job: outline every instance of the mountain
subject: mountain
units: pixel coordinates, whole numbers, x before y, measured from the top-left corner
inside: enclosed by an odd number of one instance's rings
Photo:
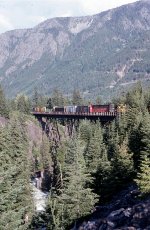
[[[0,81],[4,88],[7,96],[14,96],[18,93],[22,92],[31,95],[34,87],[38,87],[39,91],[45,94],[50,94],[54,88],[60,88],[65,94],[69,94],[75,89],[80,89],[86,97],[93,97],[98,95],[108,100],[110,96],[125,90],[139,80],[146,86],[150,85],[150,65],[149,61],[150,57],[150,1],[143,0],[134,3],[126,5],[92,16],[78,17],[56,18],[47,20],[33,28],[29,29],[16,30],[7,32],[0,35]]]

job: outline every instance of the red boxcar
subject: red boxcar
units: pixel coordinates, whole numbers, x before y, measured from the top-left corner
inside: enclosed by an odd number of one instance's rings
[[[111,112],[115,112],[115,109],[113,104],[109,104],[105,105],[90,105],[90,113],[105,113],[108,112],[106,113]]]

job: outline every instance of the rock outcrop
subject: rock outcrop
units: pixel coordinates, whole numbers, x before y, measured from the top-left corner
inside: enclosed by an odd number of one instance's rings
[[[135,186],[131,186],[126,190],[125,190],[119,194],[114,198],[110,204],[103,206],[97,206],[93,211],[92,209],[92,214],[86,217],[85,220],[78,220],[72,229],[73,230],[114,230],[112,229],[119,230],[149,230],[150,228],[150,197],[148,197],[144,199],[143,200],[138,197],[139,193],[136,187]]]

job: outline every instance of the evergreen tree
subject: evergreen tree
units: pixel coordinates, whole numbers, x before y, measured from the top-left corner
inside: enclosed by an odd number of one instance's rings
[[[30,101],[28,97],[24,95],[17,95],[16,99],[15,100],[16,105],[16,109],[21,112],[26,114],[30,114],[31,105]]]
[[[37,88],[35,86],[32,97],[31,102],[33,108],[36,107],[45,107],[47,103],[47,99],[48,101],[47,97],[44,96],[40,94]]]
[[[48,109],[52,109],[54,105],[53,106],[52,98],[50,96],[47,101],[46,106]]]
[[[97,106],[98,105],[102,104],[102,100],[100,96],[97,96],[96,101]]]
[[[71,154],[67,155],[66,156],[65,164],[63,170],[63,186],[60,192],[59,196],[55,194],[51,196],[50,200],[50,204],[51,216],[52,217],[51,222],[53,219],[53,225],[56,226],[52,229],[64,229],[76,219],[80,217],[89,213],[91,209],[94,205],[96,201],[96,197],[90,188],[87,188],[86,185],[92,180],[87,172],[83,155],[83,150],[78,140],[72,140],[70,143],[68,151],[70,154],[72,151],[72,157]],[[76,149],[76,152],[73,150]]]
[[[112,174],[114,178],[112,181],[113,185],[112,190],[115,189],[113,190],[117,189],[117,190],[123,186],[127,183],[129,183],[133,178],[134,168],[133,164],[132,153],[130,153],[128,146],[128,142],[126,137],[125,139],[121,145],[118,145],[116,142],[116,146],[115,151],[111,160],[113,169]]]
[[[137,179],[135,180],[143,196],[144,196],[150,193],[150,116],[148,112],[146,112],[141,123],[140,130],[141,141],[140,150],[140,160],[139,169],[137,175]]]
[[[149,156],[150,158],[150,114],[147,112],[146,112],[143,117],[140,128],[141,145],[140,150],[141,150],[141,154],[145,154],[143,155],[147,154],[147,156]]]
[[[64,106],[64,102],[65,102],[64,96],[60,90],[56,89],[53,90],[55,91],[53,91],[51,99],[52,99],[52,105],[55,106],[61,106],[59,107]]]
[[[41,161],[42,165],[42,169],[44,173],[44,178],[42,182],[42,188],[49,191],[51,184],[51,179],[52,163],[52,159],[50,153],[50,143],[46,135],[43,135],[41,148],[40,149]]]
[[[96,172],[100,161],[101,161],[102,153],[104,150],[105,152],[105,147],[103,141],[103,137],[102,130],[99,123],[98,123],[96,127],[93,135],[89,141],[89,143],[84,155],[85,155],[85,160],[88,168],[90,172]]]
[[[50,170],[52,162],[51,156],[50,153],[50,143],[46,135],[43,135],[42,140],[42,144],[40,149],[40,153],[42,158],[43,169],[47,169]]]
[[[136,169],[138,169],[140,162],[140,157],[142,153],[142,151],[149,153],[150,147],[150,143],[149,139],[150,135],[150,116],[148,112],[145,112],[142,116],[141,114],[140,120],[131,130],[129,136],[129,147],[133,153],[134,164]]]
[[[126,98],[126,103],[129,107],[130,108],[138,108],[138,112],[139,110],[140,112],[144,110],[145,109],[145,105],[144,96],[143,90],[140,82],[138,82],[134,88],[130,91],[127,93]]]
[[[125,114],[122,114],[120,118],[118,118],[118,121],[116,125],[119,137],[119,141],[122,143],[124,139],[128,134],[128,129],[127,125],[128,127],[127,120],[127,113],[123,113]]]
[[[0,136],[1,140],[0,141],[0,147],[2,151],[0,152],[1,158],[0,164],[1,172],[1,176],[2,180],[0,182],[0,204],[1,210],[0,229],[26,229],[31,219],[33,209],[30,189],[29,180],[29,175],[27,155],[28,148],[27,147],[26,137],[24,131],[24,127],[22,127],[19,121],[16,116],[14,116],[6,128],[7,132]],[[5,140],[5,144],[3,144],[4,138]]]
[[[75,105],[82,105],[83,103],[83,99],[79,90],[75,90],[73,91],[72,100],[72,104]]]
[[[85,155],[85,160],[88,170],[91,174],[94,179],[94,184],[91,186],[93,187],[95,192],[104,198],[107,198],[105,197],[109,196],[109,183],[111,176],[112,169],[110,161],[108,160],[107,151],[103,138],[103,132],[99,122],[97,122],[94,126],[94,130],[95,128],[93,135],[90,140],[85,152],[84,157]]]
[[[37,88],[35,87],[33,92],[32,99],[32,106],[34,107],[38,107],[39,105],[39,94]]]
[[[146,155],[142,156],[142,157],[139,171],[137,175],[137,179],[135,179],[135,181],[137,184],[142,194],[142,196],[145,196],[150,194],[150,158]]]
[[[91,122],[86,120],[85,120],[80,123],[79,130],[80,140],[82,140],[87,144],[88,144],[93,134],[93,126]]]
[[[119,143],[119,138],[118,133],[116,129],[116,123],[115,122],[111,123],[108,127],[105,128],[104,135],[104,142],[107,147],[108,157],[109,160],[111,160],[114,155],[114,154],[116,151],[117,146]]]
[[[7,102],[2,88],[0,84],[0,116],[8,118],[9,116],[9,112]]]

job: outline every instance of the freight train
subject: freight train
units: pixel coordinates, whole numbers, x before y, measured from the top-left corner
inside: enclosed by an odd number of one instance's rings
[[[107,104],[105,105],[91,105],[87,106],[83,105],[77,105],[61,106],[63,107],[56,106],[51,109],[47,109],[46,107],[39,107],[33,108],[33,112],[44,113],[56,113],[77,114],[87,114],[104,113],[118,113],[116,112],[122,113],[126,112],[126,107],[127,106],[123,105],[118,106],[118,107],[113,104]]]

